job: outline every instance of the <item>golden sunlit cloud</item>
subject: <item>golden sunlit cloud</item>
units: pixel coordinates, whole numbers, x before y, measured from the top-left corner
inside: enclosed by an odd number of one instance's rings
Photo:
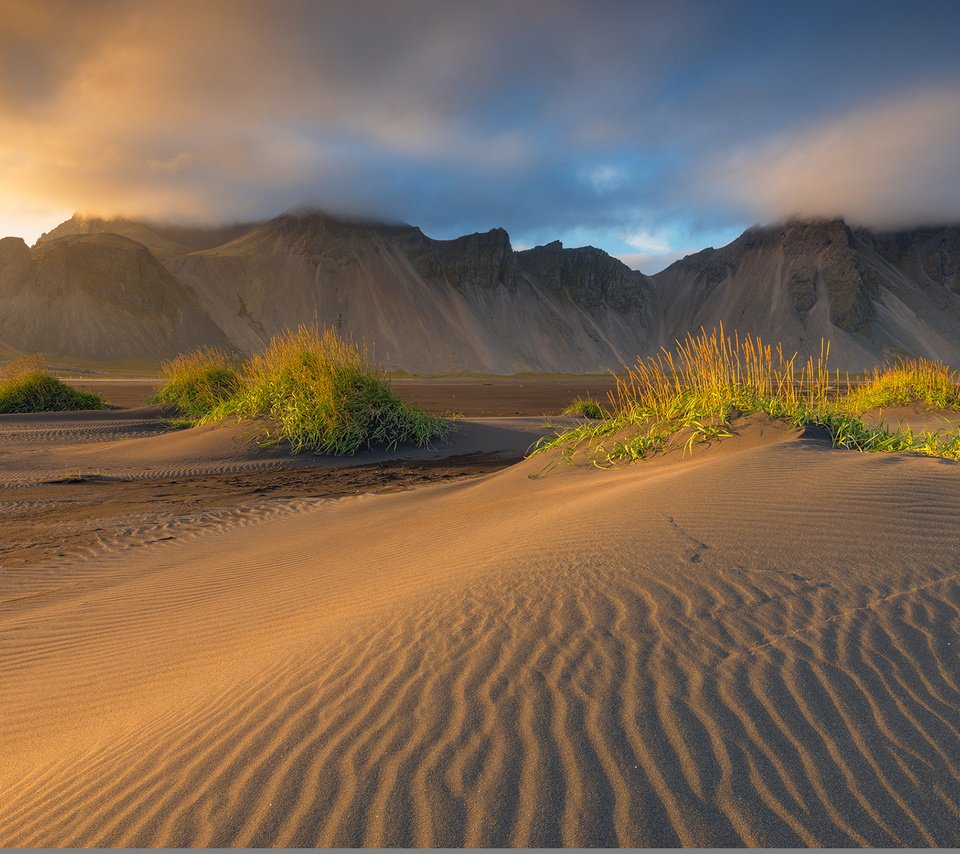
[[[336,58],[289,42],[292,21],[284,21],[284,9],[323,18],[321,6],[209,2],[201,4],[90,4],[85,10],[88,29],[97,32],[82,52],[66,37],[47,40],[69,8],[59,4],[37,8],[8,3],[2,8],[8,37],[20,46],[21,75],[37,75],[44,81],[31,93],[6,92],[0,106],[5,132],[0,142],[0,167],[5,175],[0,206],[10,212],[26,197],[36,208],[201,219],[251,215],[260,206],[263,192],[296,202],[306,179],[313,189],[325,187],[325,176],[342,177],[343,151],[359,146],[442,163],[468,162],[507,170],[525,164],[531,153],[521,132],[470,133],[438,112],[424,88],[409,85],[411,68],[402,69],[371,86],[352,79]],[[410,59],[413,74],[430,76],[429,66],[466,42],[461,36],[455,43],[438,43]],[[477,51],[458,54],[461,62],[483,61]],[[339,183],[331,179],[329,190],[336,206]],[[392,15],[389,4],[382,8],[385,19]]]
[[[23,224],[12,233],[30,234],[45,211],[51,228],[62,211],[198,222],[266,217],[298,204],[409,221],[452,234],[504,225],[519,237],[579,233],[604,236],[611,251],[660,251],[622,238],[680,223],[686,233],[796,215],[844,215],[867,222],[960,219],[955,193],[960,166],[957,95],[960,63],[936,47],[944,26],[913,19],[876,27],[857,56],[849,56],[849,33],[863,33],[861,20],[816,9],[772,10],[764,3],[727,4],[671,0],[593,4],[580,0],[487,0],[283,0],[163,0],[0,0],[0,223]],[[813,56],[789,18],[820,15],[830,26]],[[890,70],[881,61],[888,42],[924,44],[914,64]],[[745,31],[730,8],[750,6],[751,30]],[[757,45],[765,47],[762,60],[748,61]]]

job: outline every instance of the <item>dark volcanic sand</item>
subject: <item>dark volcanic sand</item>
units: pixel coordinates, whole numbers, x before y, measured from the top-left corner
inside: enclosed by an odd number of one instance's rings
[[[179,529],[192,531],[223,523],[225,516],[239,516],[268,500],[280,503],[304,499],[335,498],[369,492],[384,493],[434,483],[474,477],[504,468],[516,460],[495,455],[475,454],[445,459],[332,468],[226,473],[174,478],[125,480],[105,477],[85,476],[26,486],[12,486],[0,491],[0,568],[14,568],[88,555],[104,547],[146,545],[162,539],[175,539]]]
[[[173,478],[126,479],[85,475],[32,485],[7,485],[0,493],[0,567],[16,567],[92,554],[100,548],[172,538],[178,528],[193,530],[222,522],[225,514],[240,515],[258,503],[334,498],[353,494],[399,490],[430,483],[480,476],[515,463],[520,457],[477,453],[443,459],[287,470],[208,474]],[[391,386],[405,399],[435,413],[463,415],[467,417],[558,414],[578,395],[605,398],[613,378],[578,379],[394,380]],[[75,387],[101,394],[112,407],[127,409],[145,406],[158,385],[158,380],[89,379],[69,381]],[[159,424],[162,410],[154,409]]]

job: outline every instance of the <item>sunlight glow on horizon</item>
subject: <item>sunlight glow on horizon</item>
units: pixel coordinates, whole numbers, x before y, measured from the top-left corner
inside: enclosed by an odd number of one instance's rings
[[[109,217],[213,224],[268,219],[296,205],[408,223],[444,239],[500,226],[525,246],[559,239],[567,246],[594,245],[635,265],[653,265],[756,225],[800,215],[844,216],[859,226],[960,221],[960,83],[960,5],[948,0],[920,0],[924,13],[905,16],[897,0],[851,0],[838,9],[832,4],[713,3],[708,0],[588,3],[583,0],[475,4],[417,0],[391,5],[364,0],[271,4],[265,0],[145,3],[88,0],[80,6],[39,0],[6,6],[0,37],[0,173],[0,236],[21,236],[30,244],[78,210]],[[892,50],[905,61],[889,63]]]

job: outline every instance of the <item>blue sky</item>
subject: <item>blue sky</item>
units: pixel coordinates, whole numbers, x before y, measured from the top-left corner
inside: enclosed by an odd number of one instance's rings
[[[211,0],[202,3],[101,0],[26,3],[0,0],[0,171],[0,232],[32,239],[73,212],[206,222],[268,217],[297,205],[412,222],[439,239],[503,225],[519,247],[560,239],[567,245],[597,245],[647,273],[706,245],[724,245],[749,225],[796,216],[845,216],[853,223],[888,227],[960,220],[960,5],[956,2],[677,0],[670,2],[429,2],[425,0],[328,2]]]

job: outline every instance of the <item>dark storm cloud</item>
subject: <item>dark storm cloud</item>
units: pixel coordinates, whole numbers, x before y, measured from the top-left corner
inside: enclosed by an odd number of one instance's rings
[[[0,6],[0,110],[6,131],[0,139],[1,202],[8,222],[24,207],[202,220],[267,216],[296,204],[405,219],[440,237],[500,225],[529,238],[578,231],[610,236],[608,248],[649,250],[630,242],[630,235],[654,233],[669,222],[716,224],[822,213],[887,223],[960,217],[960,193],[946,191],[960,175],[960,59],[955,47],[960,28],[960,7],[952,3],[833,2],[793,4],[758,2],[361,2],[175,2],[6,3]]]

